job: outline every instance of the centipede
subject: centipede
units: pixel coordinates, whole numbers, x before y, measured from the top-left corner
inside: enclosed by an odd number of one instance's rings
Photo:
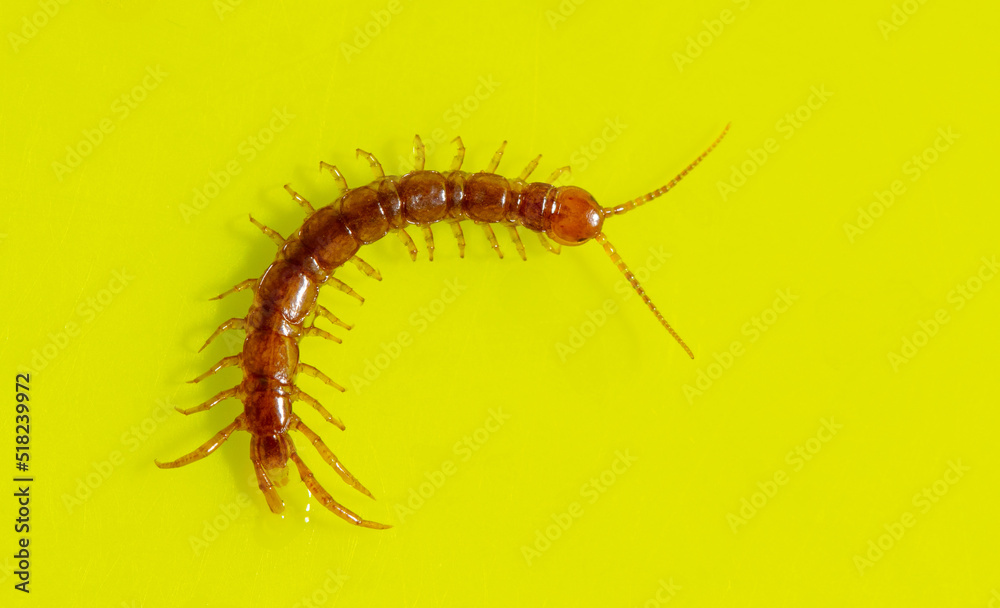
[[[432,225],[448,223],[458,244],[459,257],[464,258],[466,244],[462,222],[478,224],[495,253],[504,258],[492,225],[505,226],[522,261],[527,256],[517,228],[535,232],[546,250],[559,255],[562,246],[578,246],[592,240],[598,242],[662,326],[693,360],[694,354],[659,311],[603,231],[604,222],[614,216],[625,214],[667,193],[716,148],[729,130],[728,124],[714,142],[669,182],[650,192],[613,207],[602,207],[588,191],[573,185],[557,186],[553,184],[570,168],[560,167],[544,182],[528,182],[542,156],[536,156],[514,180],[496,174],[507,142],[503,142],[482,172],[462,172],[465,150],[461,137],[456,137],[457,152],[447,172],[425,170],[425,148],[418,134],[413,141],[413,170],[401,176],[386,176],[380,163],[373,155],[358,148],[357,157],[367,160],[375,179],[366,185],[352,189],[336,166],[320,161],[320,169],[330,173],[340,189],[334,202],[318,209],[286,183],[285,189],[308,215],[299,229],[287,238],[249,216],[251,221],[280,248],[274,260],[259,278],[246,279],[212,300],[247,290],[254,294],[247,316],[226,320],[208,337],[201,350],[224,332],[237,329],[246,332],[241,352],[225,358],[190,382],[197,383],[227,367],[239,367],[244,374],[240,384],[219,393],[198,406],[176,410],[185,415],[206,411],[229,398],[241,400],[244,409],[233,421],[195,450],[171,462],[154,461],[162,470],[186,466],[211,454],[239,430],[251,433],[250,454],[258,486],[272,512],[283,513],[285,505],[276,489],[289,483],[289,461],[293,462],[305,487],[324,507],[353,525],[371,529],[385,529],[392,526],[365,519],[335,500],[297,453],[291,430],[303,435],[346,484],[372,499],[374,495],[349,472],[330,448],[293,412],[293,403],[302,402],[314,408],[325,420],[344,431],[346,427],[317,400],[296,386],[298,373],[314,377],[342,393],[345,389],[320,370],[299,360],[299,341],[311,335],[340,343],[341,339],[315,324],[319,318],[345,330],[353,329],[316,301],[321,287],[328,284],[364,302],[353,289],[333,275],[348,262],[372,279],[381,280],[381,273],[356,255],[360,249],[395,232],[415,262],[419,251],[406,229],[414,225],[422,231],[430,261],[435,253]]]

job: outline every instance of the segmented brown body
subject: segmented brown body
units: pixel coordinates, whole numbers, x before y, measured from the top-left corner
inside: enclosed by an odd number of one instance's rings
[[[592,239],[599,241],[655,315],[690,355],[686,346],[665,321],[601,231],[605,218],[626,212],[665,193],[713,149],[726,132],[670,183],[644,196],[613,208],[602,208],[589,193],[575,186],[556,187],[551,183],[564,169],[559,170],[546,182],[526,182],[539,160],[535,158],[516,180],[495,174],[504,146],[496,152],[486,172],[471,173],[460,171],[465,149],[458,138],[459,151],[449,172],[424,171],[424,150],[418,136],[415,140],[415,170],[402,176],[385,176],[378,161],[367,152],[357,151],[368,159],[377,178],[370,184],[350,190],[336,167],[321,163],[338,181],[343,192],[333,204],[317,210],[305,199],[286,186],[290,193],[310,214],[295,234],[285,239],[272,230],[250,219],[281,246],[277,257],[259,279],[249,279],[218,297],[251,288],[254,292],[253,304],[244,319],[231,319],[219,327],[206,344],[228,329],[244,329],[246,336],[241,353],[223,359],[194,383],[226,367],[239,366],[243,372],[243,382],[198,406],[181,412],[187,414],[209,409],[230,396],[242,400],[245,410],[228,426],[195,451],[172,462],[156,464],[162,468],[180,467],[209,455],[237,429],[251,432],[251,456],[260,488],[273,512],[281,512],[285,506],[274,487],[287,484],[287,460],[293,460],[304,483],[322,504],[341,517],[357,525],[372,528],[390,527],[363,519],[337,502],[319,483],[297,453],[289,431],[300,431],[348,484],[371,497],[371,493],[351,475],[315,432],[308,428],[292,410],[293,401],[306,401],[337,427],[344,428],[318,401],[302,392],[294,383],[299,371],[318,378],[340,390],[345,390],[317,369],[299,361],[299,340],[309,334],[340,341],[314,324],[319,316],[350,330],[317,302],[319,287],[329,282],[357,297],[351,288],[333,277],[335,270],[350,261],[370,276],[380,279],[380,274],[356,256],[359,249],[397,231],[414,260],[418,251],[405,228],[420,225],[432,260],[434,248],[431,224],[450,222],[463,257],[465,242],[460,223],[468,219],[482,225],[493,248],[503,257],[490,224],[506,224],[522,259],[526,256],[516,228],[520,227],[536,232],[549,250],[558,253],[560,245],[577,245]]]

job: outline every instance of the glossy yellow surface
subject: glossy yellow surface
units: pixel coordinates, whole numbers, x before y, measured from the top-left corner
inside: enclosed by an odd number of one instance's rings
[[[914,1],[825,4],[785,2],[647,3],[416,3],[409,0],[293,4],[224,0],[168,8],[137,1],[87,2],[6,2],[2,16],[0,123],[0,370],[8,378],[0,412],[0,606],[82,606],[663,606],[988,606],[1000,604],[997,414],[998,271],[996,6]],[[372,501],[343,484],[300,437],[299,451],[338,501],[391,530],[358,530],[318,506],[297,478],[282,490],[286,517],[273,516],[254,484],[245,432],[199,463],[167,472],[152,463],[186,454],[232,420],[241,407],[234,400],[188,418],[177,413],[239,382],[238,371],[226,370],[198,385],[185,384],[241,344],[238,331],[197,352],[216,325],[247,312],[249,294],[207,299],[264,270],[276,251],[246,214],[287,235],[304,216],[282,187],[287,181],[317,205],[334,199],[337,183],[317,163],[335,163],[355,187],[371,179],[355,148],[371,151],[392,174],[408,170],[414,132],[425,138],[428,168],[447,168],[461,134],[470,170],[486,166],[502,139],[509,142],[499,171],[514,177],[539,152],[538,178],[570,163],[573,182],[610,207],[660,187],[698,155],[731,120],[732,130],[719,148],[666,197],[607,221],[603,230],[696,357],[692,362],[656,321],[595,242],[551,256],[528,234],[524,263],[501,230],[502,261],[471,225],[464,261],[447,227],[438,228],[435,261],[410,259],[396,238],[385,239],[361,252],[385,277],[378,283],[349,267],[338,275],[367,299],[364,304],[328,287],[319,300],[355,329],[327,328],[345,343],[306,340],[302,356],[349,389],[343,395],[306,376],[299,383],[348,425],[343,433],[300,404],[297,410],[379,500]],[[30,367],[30,596],[17,591],[14,376]]]

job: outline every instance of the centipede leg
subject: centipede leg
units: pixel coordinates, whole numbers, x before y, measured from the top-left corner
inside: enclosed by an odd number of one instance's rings
[[[331,379],[318,369],[311,365],[302,363],[298,363],[296,373],[300,372],[319,379],[328,385],[342,392],[346,392],[346,389]]]
[[[260,279],[252,278],[243,281],[239,283],[232,288],[210,299],[211,300],[216,300],[221,299],[228,295],[240,292],[247,289],[255,290],[257,284]]]
[[[339,290],[357,299],[362,303],[364,302],[364,298],[358,294],[355,290],[342,281],[332,276],[327,282]]]
[[[239,384],[231,389],[224,390],[205,402],[197,406],[186,409],[175,407],[176,410],[182,414],[187,415],[203,411],[207,411],[223,400],[230,398],[239,398],[242,394]]]
[[[503,141],[498,149],[493,156],[485,171],[487,173],[495,173],[498,166],[503,155],[503,153],[507,144],[507,141]]]
[[[352,487],[370,498],[375,499],[370,491],[361,484],[343,465],[335,455],[316,433],[310,429],[295,415],[290,426],[299,431],[311,441],[313,445],[325,461],[333,467],[344,481]]]
[[[302,206],[308,214],[312,214],[315,210],[309,201],[299,195],[296,191],[291,188],[290,184],[285,184],[284,188],[300,206]]]
[[[383,178],[385,175],[381,163],[370,153],[359,148],[356,151],[358,157],[364,156],[368,161],[373,173],[376,178]]]
[[[557,255],[561,253],[561,246],[547,238],[543,232],[539,232],[535,234],[537,234],[542,245],[550,252]]]
[[[242,358],[242,352],[241,354],[233,355],[222,359],[217,364],[201,375],[189,381],[189,383],[197,383],[225,368],[232,367],[240,365]]]
[[[338,503],[319,483],[313,474],[293,449],[290,457],[296,464],[303,482],[309,490],[321,503],[324,507],[343,519],[358,526],[373,529],[386,529],[392,526],[363,519],[355,513]]]
[[[407,249],[412,261],[416,261],[418,253],[415,243],[408,233],[403,229],[399,229],[397,232],[401,241]]]
[[[342,327],[347,330],[351,330],[353,326],[342,321],[323,306],[317,304],[315,311],[317,317],[322,317],[334,324]]]
[[[355,255],[349,259],[356,267],[368,276],[378,281],[382,281],[382,277],[379,271],[357,256]]]
[[[522,181],[526,181],[534,170],[536,169],[542,156],[539,155],[531,161],[529,163],[522,172],[519,176],[518,179]]]
[[[425,147],[419,135],[415,135],[413,144],[414,166],[414,171],[423,171],[425,164]]]
[[[342,430],[346,429],[345,425],[338,419],[333,416],[319,401],[295,387],[292,393],[292,399],[295,401],[303,401],[309,404],[329,422]]]
[[[449,222],[452,228],[453,233],[457,241],[460,258],[464,258],[464,255],[466,244],[462,228],[459,220],[454,220]]]
[[[421,226],[422,230],[424,234],[425,242],[428,252],[428,256],[429,261],[433,261],[433,256],[435,247],[433,233],[430,225],[426,224]]]
[[[568,176],[571,174],[571,167],[567,166],[563,166],[555,170],[549,177],[547,181],[548,183],[552,184],[564,174]]]
[[[457,144],[457,151],[455,156],[449,169],[449,171],[454,172],[460,170],[464,160],[466,149],[461,138],[457,136],[452,142]]]
[[[264,495],[270,509],[275,514],[284,512],[284,503],[275,489],[273,484],[263,468],[262,463],[258,460],[251,458],[253,463],[259,488]]]
[[[342,339],[314,325],[309,326],[304,328],[302,336],[304,337],[317,336],[334,342],[340,344],[342,343]]]
[[[245,330],[246,326],[246,322],[244,318],[232,318],[222,324],[216,329],[199,350],[199,352],[203,351],[211,342],[224,332],[231,329],[241,329]]]
[[[251,215],[249,217],[250,221],[262,231],[266,235],[270,238],[280,247],[284,245],[287,240],[274,230],[259,222]]]
[[[514,224],[508,224],[507,227],[511,235],[512,240],[522,260],[526,261],[526,253],[525,248],[521,240],[516,227]]]
[[[157,467],[164,469],[181,467],[201,459],[209,455],[227,440],[235,430],[245,430],[245,422],[244,415],[240,414],[234,421],[219,432],[197,449],[171,462],[162,463],[158,461],[154,461]]]
[[[483,222],[475,222],[481,225],[488,240],[493,248],[501,259],[503,259],[503,254],[499,247],[499,244],[490,224]]]
[[[343,175],[336,166],[320,161],[320,168],[321,170],[325,169],[331,173],[338,185],[339,191],[339,195],[344,193],[349,190],[347,182]]]

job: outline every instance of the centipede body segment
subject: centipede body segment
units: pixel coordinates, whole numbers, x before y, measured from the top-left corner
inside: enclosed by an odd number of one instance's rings
[[[239,367],[243,373],[241,384],[221,392],[200,405],[179,411],[185,415],[208,410],[230,397],[239,399],[245,407],[235,420],[194,451],[171,462],[155,462],[161,468],[177,468],[209,456],[237,430],[251,433],[251,457],[258,485],[272,511],[280,514],[285,506],[276,489],[288,483],[288,460],[293,462],[305,486],[329,510],[355,525],[382,530],[389,525],[366,520],[337,502],[298,455],[291,431],[306,439],[347,484],[369,497],[373,495],[349,472],[323,440],[292,411],[295,401],[311,406],[330,423],[343,430],[345,426],[318,401],[295,386],[299,372],[318,378],[339,391],[345,390],[318,369],[299,360],[299,340],[313,335],[340,343],[336,336],[315,324],[319,318],[349,331],[351,327],[316,302],[320,287],[327,283],[363,301],[355,291],[332,274],[349,262],[370,277],[381,281],[380,273],[356,255],[360,248],[395,232],[412,259],[417,260],[418,248],[406,228],[419,227],[430,260],[435,253],[433,224],[447,223],[458,243],[460,257],[464,257],[466,241],[462,223],[478,223],[491,247],[503,258],[493,225],[505,226],[521,259],[527,258],[518,227],[534,232],[548,251],[559,254],[561,246],[576,246],[595,239],[667,331],[693,359],[693,353],[660,313],[601,229],[609,217],[624,214],[668,192],[715,148],[728,131],[728,125],[719,137],[678,175],[658,189],[612,208],[601,207],[587,191],[575,186],[554,187],[553,183],[568,167],[556,170],[546,182],[527,182],[541,157],[534,158],[514,180],[496,174],[506,142],[494,154],[485,171],[473,173],[461,171],[466,147],[456,138],[457,152],[447,172],[424,170],[425,150],[419,136],[414,138],[414,170],[402,176],[386,176],[377,158],[358,148],[357,155],[369,163],[375,179],[369,184],[351,189],[337,167],[321,162],[319,167],[332,175],[340,191],[334,203],[318,209],[288,185],[284,187],[309,216],[300,228],[287,239],[251,217],[251,221],[280,247],[275,260],[260,277],[241,282],[218,297],[249,290],[254,296],[246,317],[227,320],[207,339],[205,346],[225,331],[240,330],[247,332],[241,353],[226,357],[192,382],[197,382],[228,367]]]

